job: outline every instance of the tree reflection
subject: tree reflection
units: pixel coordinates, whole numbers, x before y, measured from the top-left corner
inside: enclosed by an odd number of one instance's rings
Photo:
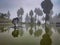
[[[42,33],[42,29],[38,30],[37,29],[34,33],[34,35],[35,37],[39,37]]]
[[[12,33],[13,38],[14,37],[18,37],[19,33],[19,30],[16,30],[16,26],[14,26],[14,31]]]
[[[14,30],[12,33],[13,38],[14,37],[18,37],[19,33],[19,30]]]
[[[33,30],[31,28],[29,31],[30,36],[31,35],[33,34]]]
[[[23,36],[24,32],[22,28],[21,30],[19,30],[20,37],[21,36]]]
[[[28,30],[29,26],[29,24],[25,24],[26,30]]]
[[[45,33],[42,38],[40,44],[43,45],[51,45],[52,43],[52,41],[49,35],[50,34]]]
[[[45,32],[49,34],[51,36],[53,32],[52,33],[51,27],[47,26],[45,28]]]
[[[56,27],[58,33],[60,34],[60,28],[58,28]]]
[[[5,27],[3,26],[1,27],[0,28],[0,32],[5,32],[7,30],[3,28]]]
[[[42,37],[41,41],[40,42],[41,45],[52,45],[52,41],[50,36],[52,35],[49,34],[49,30],[50,31],[48,27],[46,25],[45,29],[46,28],[45,32],[46,32]]]

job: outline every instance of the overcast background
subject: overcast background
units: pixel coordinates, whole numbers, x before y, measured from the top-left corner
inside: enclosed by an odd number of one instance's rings
[[[10,18],[12,19],[16,17],[17,17],[17,10],[21,7],[23,7],[26,14],[26,12],[28,12],[32,9],[33,10],[38,7],[41,9],[42,9],[41,6],[41,2],[44,0],[0,0],[0,12],[5,13],[7,13],[9,9],[11,16]],[[53,10],[54,14],[52,15],[56,15],[55,14],[60,12],[60,0],[51,0],[53,4]],[[23,17],[25,17],[25,13],[24,15]]]

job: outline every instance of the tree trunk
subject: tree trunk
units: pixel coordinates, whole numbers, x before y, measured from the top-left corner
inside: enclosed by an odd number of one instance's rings
[[[21,30],[22,28],[22,14],[21,16]]]
[[[36,29],[36,13],[35,15],[35,31]]]
[[[38,23],[38,31],[39,29],[39,21]],[[39,20],[39,15],[38,17],[38,22]]]
[[[45,33],[46,31],[47,22],[49,19],[48,15],[50,14],[46,14],[45,21]]]

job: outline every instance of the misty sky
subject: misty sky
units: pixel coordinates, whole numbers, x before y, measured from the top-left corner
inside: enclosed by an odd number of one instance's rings
[[[25,12],[25,13],[30,11],[32,9],[33,10],[38,7],[41,9],[42,9],[40,4],[42,4],[40,3],[44,0],[0,0],[0,12],[7,13],[8,9],[10,11],[11,15],[11,17],[9,18],[14,19],[12,18],[17,17],[17,10],[21,7],[23,7]],[[55,14],[60,12],[60,0],[51,0],[53,4],[53,10],[54,14],[52,15],[56,15]],[[25,14],[24,13],[24,15],[25,15]],[[24,17],[24,16],[23,15],[23,17]]]

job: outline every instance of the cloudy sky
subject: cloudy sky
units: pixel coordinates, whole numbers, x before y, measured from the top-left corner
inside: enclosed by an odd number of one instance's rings
[[[11,17],[9,18],[14,19],[12,18],[17,17],[17,10],[21,7],[23,7],[25,12],[25,13],[31,10],[32,8],[33,10],[37,7],[40,7],[38,8],[42,9],[40,4],[42,4],[40,3],[44,0],[0,0],[0,12],[7,13],[8,11],[9,10],[11,14]],[[53,8],[54,14],[52,15],[56,15],[55,14],[60,12],[60,0],[51,0],[53,4]],[[24,15],[25,15],[25,14],[24,13]]]

